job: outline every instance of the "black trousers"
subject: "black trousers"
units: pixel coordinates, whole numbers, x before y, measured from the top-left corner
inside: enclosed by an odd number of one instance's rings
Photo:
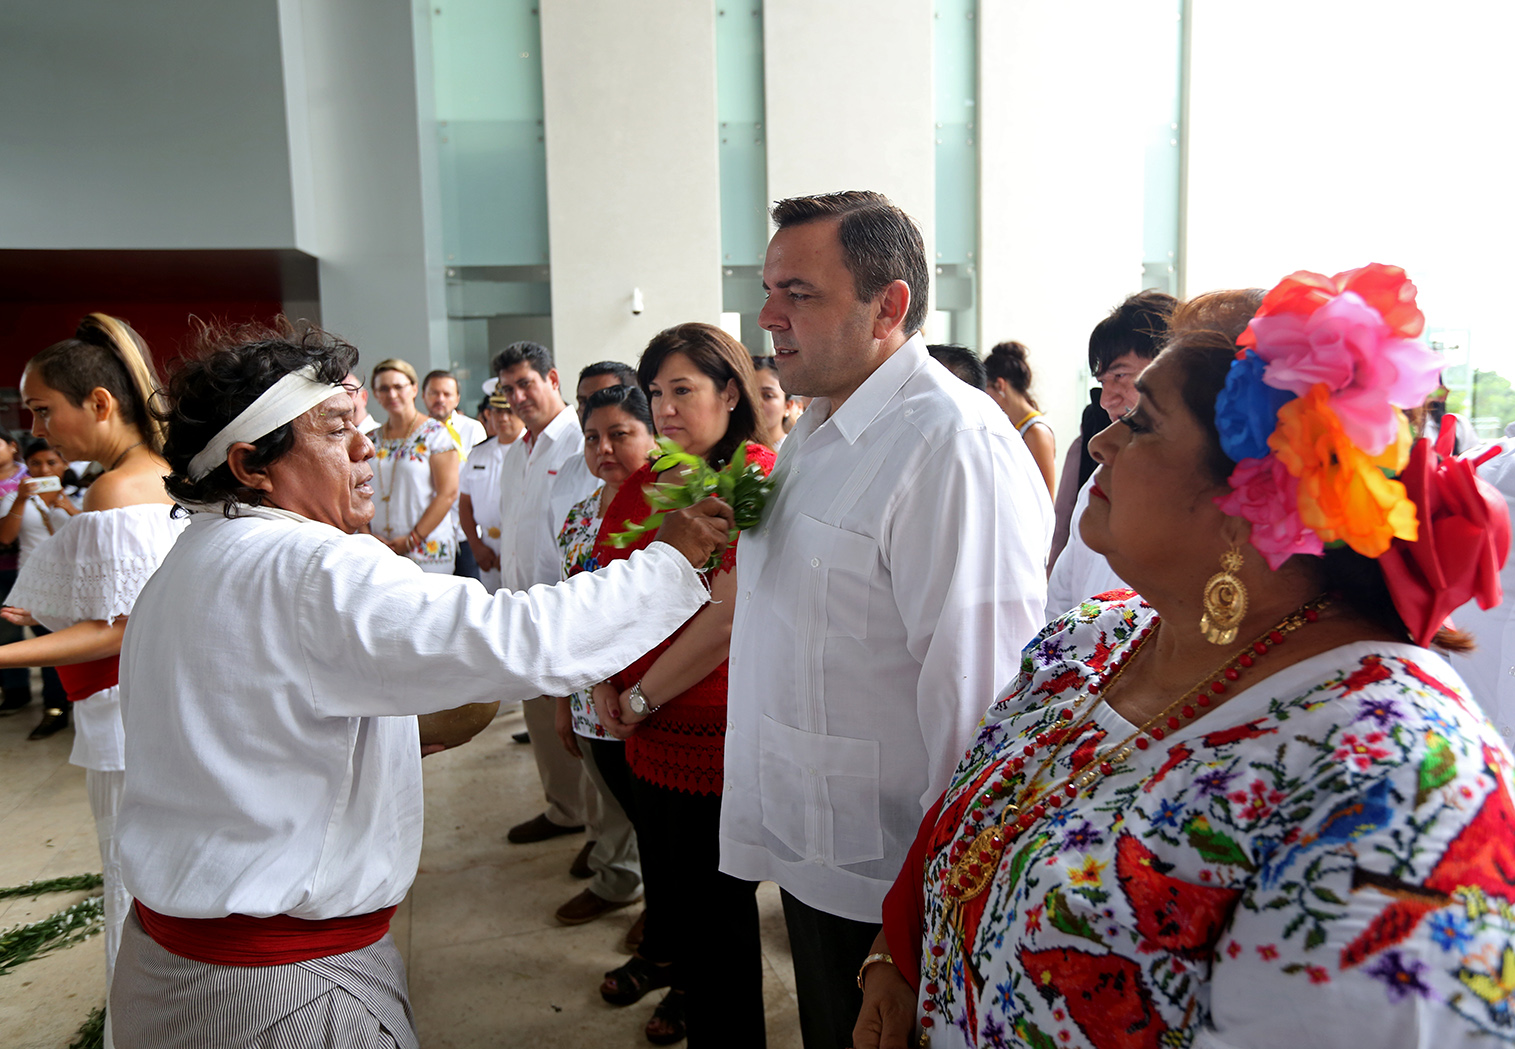
[[[688,1049],[762,1047],[766,1045],[762,977],[763,967],[755,884],[719,872],[720,795],[696,795],[656,786],[632,774],[631,781],[644,884],[650,912],[662,926],[672,951],[676,985],[686,990]]]
[[[632,774],[625,758],[625,744],[620,741],[579,737],[580,747],[586,746],[591,750],[594,762],[615,800],[627,815],[637,833],[639,854],[645,850],[632,785]],[[654,912],[649,897],[644,897],[646,918],[642,943],[636,952],[653,964],[663,964],[672,960],[672,949]]]
[[[881,925],[852,920],[815,909],[785,891],[781,893],[795,973],[803,1046],[807,1049],[846,1049],[852,1045],[852,1033],[862,1005],[862,993],[857,986],[858,969],[870,952]]]

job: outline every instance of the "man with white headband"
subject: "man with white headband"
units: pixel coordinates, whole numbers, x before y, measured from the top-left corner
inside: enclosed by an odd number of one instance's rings
[[[241,331],[215,341],[175,375],[168,389],[169,494],[195,513],[178,544],[144,589],[123,640],[122,688],[128,759],[119,826],[124,879],[137,901],[124,932],[110,1002],[119,1049],[287,1044],[305,1046],[417,1046],[401,960],[387,931],[390,917],[414,878],[420,851],[423,806],[416,716],[465,703],[490,704],[587,687],[655,646],[709,598],[696,566],[725,542],[730,511],[714,501],[671,515],[646,555],[558,586],[489,595],[476,581],[424,573],[368,536],[351,534],[371,517],[372,444],[353,428],[353,400],[341,385],[357,351],[323,332]],[[466,730],[438,737],[438,744],[459,742]]]

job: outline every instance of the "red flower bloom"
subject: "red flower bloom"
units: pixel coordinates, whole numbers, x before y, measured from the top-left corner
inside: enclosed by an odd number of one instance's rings
[[[1452,458],[1453,427],[1444,419],[1434,449],[1426,438],[1416,442],[1399,480],[1416,508],[1419,526],[1416,540],[1395,539],[1379,561],[1395,605],[1416,643],[1426,647],[1453,610],[1475,597],[1483,609],[1499,603],[1502,593],[1499,574],[1510,552],[1511,526],[1506,501],[1493,487],[1475,476],[1475,462]]]

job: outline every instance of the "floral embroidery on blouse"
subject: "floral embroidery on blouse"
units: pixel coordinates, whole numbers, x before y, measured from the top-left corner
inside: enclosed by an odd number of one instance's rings
[[[925,959],[937,961],[932,1044],[1187,1048],[1206,1030],[1228,1045],[1310,1044],[1440,1046],[1515,1042],[1515,806],[1511,799],[1511,756],[1444,660],[1411,644],[1357,643],[1306,659],[1234,695],[1227,704],[1139,753],[1010,843],[986,892],[959,905],[942,893],[954,840],[970,841],[1020,793],[1024,773],[1007,762],[1123,654],[1154,612],[1128,592],[1118,601],[1088,601],[1051,625],[1024,652],[1019,679],[988,712],[944,799],[925,868]],[[1086,744],[1064,749],[1038,782],[1061,783],[1090,738],[1124,739],[1133,728],[1101,701]],[[994,796],[983,823],[967,818],[974,796]],[[1002,796],[992,788],[1008,774],[1012,788]]]
[[[565,579],[583,572],[592,572],[602,567],[594,552],[602,521],[600,514],[600,499],[604,486],[600,485],[592,494],[573,506],[566,517],[557,539],[563,562]],[[576,735],[601,739],[613,739],[599,723],[589,691],[579,691],[570,696],[573,730]]]

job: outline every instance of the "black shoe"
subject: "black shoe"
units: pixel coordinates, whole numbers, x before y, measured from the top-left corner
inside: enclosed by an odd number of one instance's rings
[[[510,829],[507,834],[507,842],[514,844],[533,843],[548,840],[555,837],[583,832],[585,828],[581,825],[565,827],[554,823],[543,813]]]
[[[0,698],[0,716],[7,716],[17,713],[32,702],[30,686],[3,689],[3,698]]]
[[[522,744],[529,744],[531,741],[529,731],[520,731],[512,734],[512,738],[515,743]]]
[[[67,727],[69,723],[69,714],[67,708],[47,708],[44,712],[44,718],[33,731],[29,734],[28,739],[33,741],[47,738]]]

